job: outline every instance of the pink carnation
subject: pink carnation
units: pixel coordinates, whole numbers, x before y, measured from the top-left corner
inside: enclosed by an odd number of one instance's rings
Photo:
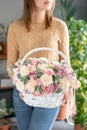
[[[80,83],[77,79],[72,69],[69,64],[68,64],[64,61],[59,62],[55,60],[51,60],[44,58],[29,58],[28,61],[24,62],[23,65],[20,66],[20,64],[21,60],[18,60],[15,64],[13,69],[12,67],[12,69],[14,73],[13,79],[15,86],[17,83],[22,86],[23,83],[26,91],[30,94],[30,93],[36,96],[43,95],[48,95],[54,93],[56,91],[58,87],[61,87],[63,91],[64,90],[68,90],[71,88],[69,87],[76,89],[80,87]],[[35,87],[39,86],[39,88],[35,88]],[[17,82],[20,81],[22,82]],[[21,90],[21,87],[20,88]]]
[[[44,72],[49,75],[54,75],[56,73],[52,70],[54,69],[48,69]]]
[[[31,64],[35,66],[37,66],[40,62],[41,61],[37,58],[31,58],[31,62],[32,60]]]
[[[35,96],[40,96],[42,94],[40,92],[36,91],[34,93]]]
[[[27,64],[29,65],[27,65],[29,69],[29,73],[32,73],[36,71],[36,69],[35,65]]]
[[[48,87],[46,87],[42,86],[42,91],[43,89],[42,93],[43,95],[47,95],[52,93],[57,89],[57,85],[56,84],[52,84]]]

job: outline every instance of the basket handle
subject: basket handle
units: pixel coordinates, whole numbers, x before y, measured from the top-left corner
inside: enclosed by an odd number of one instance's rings
[[[52,48],[44,47],[40,47],[42,48],[36,48],[31,50],[27,53],[26,54],[22,59],[20,65],[22,65],[27,57],[31,54],[38,51],[45,50],[52,51],[63,57],[65,61],[66,60],[69,64],[69,61],[63,53],[63,52],[60,51]]]

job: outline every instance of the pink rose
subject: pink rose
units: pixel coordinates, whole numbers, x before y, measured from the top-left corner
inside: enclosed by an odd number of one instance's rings
[[[81,85],[80,81],[79,81],[76,79],[71,79],[70,82],[70,86],[73,88],[78,89]]]
[[[28,65],[29,73],[32,73],[36,71],[36,69],[35,65],[28,64],[27,67]]]
[[[36,66],[40,63],[40,59],[36,58],[31,58],[32,63],[31,64],[35,66]]]

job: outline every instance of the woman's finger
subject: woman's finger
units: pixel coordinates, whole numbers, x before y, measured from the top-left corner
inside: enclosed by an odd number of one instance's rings
[[[24,97],[22,93],[20,91],[19,95],[22,100],[23,98]]]

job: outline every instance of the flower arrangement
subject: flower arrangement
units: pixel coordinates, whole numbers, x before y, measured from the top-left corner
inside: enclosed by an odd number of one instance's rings
[[[26,93],[30,95],[31,94],[37,96],[47,96],[53,93],[57,93],[57,94],[62,92],[64,93],[68,90],[72,88],[77,89],[80,85],[79,81],[76,78],[76,76],[73,71],[69,64],[65,61],[63,60],[59,63],[58,61],[54,60],[50,60],[46,58],[27,58],[29,59],[25,60],[23,64],[21,65],[20,66],[21,60],[18,60],[12,68],[12,70],[14,73],[13,81],[16,86],[17,89],[21,92],[25,91]]]

